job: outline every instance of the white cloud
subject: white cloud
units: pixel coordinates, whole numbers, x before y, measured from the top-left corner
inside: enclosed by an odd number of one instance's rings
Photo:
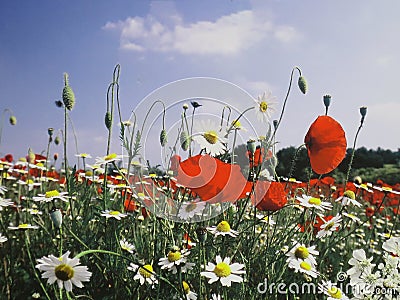
[[[250,48],[258,43],[270,39],[275,39],[280,42],[287,43],[294,41],[298,36],[296,29],[292,27],[284,25],[276,25],[265,16],[260,14],[257,14],[250,10],[244,10],[228,15],[222,16],[213,22],[211,21],[201,21],[185,24],[180,16],[175,15],[167,21],[160,21],[151,15],[144,17],[130,17],[123,21],[111,22],[106,23],[103,27],[104,30],[118,30],[120,33],[120,43],[121,48],[126,50],[141,51],[149,50],[159,52],[173,51],[184,54],[211,54],[234,55]]]

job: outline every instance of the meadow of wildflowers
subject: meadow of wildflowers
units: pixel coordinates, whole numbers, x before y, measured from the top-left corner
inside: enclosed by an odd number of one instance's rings
[[[348,144],[352,143],[353,155],[357,139],[367,115],[367,107],[359,108],[360,122],[354,141],[347,141],[345,131],[337,120],[329,114],[329,107],[334,104],[329,94],[324,96],[321,107],[324,114],[315,117],[299,149],[306,147],[310,162],[309,180],[301,183],[290,175],[279,177],[275,172],[277,135],[290,94],[296,92],[306,97],[308,84],[299,67],[293,68],[286,97],[281,101],[268,91],[253,99],[246,109],[239,112],[224,102],[217,116],[213,105],[213,119],[206,114],[208,101],[193,97],[182,103],[178,101],[179,114],[168,115],[169,106],[161,99],[147,105],[149,113],[143,117],[135,114],[127,122],[121,119],[119,93],[120,66],[116,65],[107,93],[107,106],[104,118],[108,133],[107,150],[103,157],[94,158],[88,153],[75,154],[82,164],[81,169],[69,164],[67,155],[69,112],[74,109],[75,95],[65,73],[62,100],[56,104],[64,110],[64,126],[62,140],[53,138],[53,128],[48,129],[49,143],[61,143],[63,147],[62,168],[54,168],[58,157],[48,150],[43,156],[30,151],[25,158],[16,159],[10,154],[0,158],[0,299],[225,299],[400,299],[400,233],[398,221],[400,185],[390,186],[382,182],[362,182],[361,177],[350,178],[352,155],[345,182],[337,182],[330,175],[345,157]],[[150,137],[145,129],[151,111],[161,110],[157,139]],[[144,143],[163,150],[164,160],[160,167],[145,158]],[[235,150],[240,138],[246,143],[248,165],[239,167]],[[259,135],[247,134],[243,121],[261,123],[263,130]],[[110,153],[112,134],[118,134],[123,149],[120,153]],[[176,132],[166,124],[169,117],[177,121]],[[271,113],[281,107],[278,120],[271,120]],[[8,109],[4,111],[11,114],[10,123],[15,126],[17,120]],[[294,169],[296,164],[296,155],[291,163]],[[117,123],[120,132],[113,131]]]

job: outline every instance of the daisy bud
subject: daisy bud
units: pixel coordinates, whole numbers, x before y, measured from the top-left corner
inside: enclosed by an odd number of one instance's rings
[[[73,108],[75,104],[75,97],[74,93],[72,89],[69,85],[68,80],[68,74],[66,73],[64,73],[64,83],[65,85],[63,89],[62,96],[63,102],[66,108],[71,111]]]
[[[107,129],[110,129],[112,125],[112,118],[110,112],[106,112],[105,117],[105,124]]]
[[[167,133],[165,129],[163,129],[160,134],[160,143],[163,148],[167,143]]]
[[[307,94],[306,93],[308,89],[307,83],[306,79],[302,76],[300,76],[298,80],[298,84],[299,88],[303,94]]]
[[[56,229],[59,229],[61,227],[62,223],[62,214],[60,210],[58,209],[53,208],[50,213],[50,216],[53,223]]]
[[[35,160],[35,156],[36,157],[32,150],[31,149],[30,147],[28,151],[28,155],[27,159],[28,163],[33,164]]]
[[[359,176],[355,176],[353,180],[353,182],[360,185],[361,183],[362,185],[362,178]]]
[[[187,151],[189,147],[190,139],[188,132],[184,130],[184,131],[181,132],[180,136],[180,140],[181,146],[184,151]]]
[[[183,104],[183,109],[186,110],[189,108],[188,104],[186,103]]]
[[[52,128],[48,128],[48,135],[51,137],[53,135],[54,129]]]
[[[57,146],[58,144],[59,146],[60,140],[59,136],[57,136],[54,141],[54,142]]]
[[[12,115],[9,120],[10,124],[12,125],[16,125],[17,121],[16,117],[13,115]]]

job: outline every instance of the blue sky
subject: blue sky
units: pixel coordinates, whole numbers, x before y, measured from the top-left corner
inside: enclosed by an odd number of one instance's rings
[[[400,8],[399,1],[291,1],[287,0],[263,1],[214,0],[198,1],[108,1],[104,0],[64,1],[45,0],[31,1],[2,1],[0,12],[0,85],[1,91],[0,110],[11,109],[19,121],[16,127],[4,123],[0,154],[12,153],[17,157],[25,155],[30,147],[38,154],[47,147],[47,127],[63,128],[63,111],[54,105],[54,101],[61,98],[64,71],[69,73],[71,85],[76,95],[76,106],[70,115],[77,133],[79,152],[91,153],[93,157],[105,155],[107,132],[103,123],[106,106],[106,93],[115,64],[121,63],[120,96],[124,119],[128,119],[139,102],[155,89],[174,81],[189,77],[215,77],[234,83],[255,97],[269,88],[281,106],[287,87],[292,66],[300,66],[309,83],[309,92],[304,97],[297,89],[293,90],[277,138],[280,147],[301,145],[310,124],[319,114],[323,114],[322,95],[332,94],[330,114],[344,126],[350,147],[360,119],[359,106],[368,106],[368,113],[365,124],[356,146],[391,148],[396,151],[399,146],[398,134],[400,103],[398,96],[398,78],[400,41],[397,37],[400,23],[397,13]],[[119,141],[114,139],[113,150],[120,153]],[[76,154],[71,138],[69,148],[70,155]],[[52,145],[51,151],[62,153],[62,148]]]

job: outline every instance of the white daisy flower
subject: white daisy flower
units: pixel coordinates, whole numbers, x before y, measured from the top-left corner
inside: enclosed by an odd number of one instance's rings
[[[121,249],[130,253],[133,253],[135,251],[135,247],[132,243],[131,245],[125,238],[119,241]]]
[[[361,219],[356,216],[355,215],[344,212],[342,212],[342,215],[349,218],[355,222],[361,222]]]
[[[258,96],[258,98],[255,102],[255,106],[256,116],[258,120],[264,123],[268,123],[271,119],[271,114],[276,111],[275,110],[275,105],[277,104],[276,99],[277,98],[271,95],[273,94],[269,91],[265,91],[262,95]]]
[[[319,255],[319,251],[315,250],[316,246],[307,247],[303,244],[297,243],[299,242],[294,242],[294,244],[291,250],[287,253],[286,254],[288,257],[287,261],[289,264],[291,260],[294,260],[305,261],[311,265],[316,267],[317,263],[316,260],[314,256],[315,256]]]
[[[197,300],[197,294],[192,291],[191,290],[189,284],[185,281],[182,282],[182,283],[186,298],[186,300]]]
[[[350,204],[352,204],[358,207],[361,207],[361,204],[356,200],[355,199],[355,194],[354,192],[350,190],[346,190],[342,196],[336,199],[336,203],[337,202],[341,201],[342,206],[346,206]]]
[[[142,285],[146,282],[152,286],[158,283],[158,281],[155,276],[154,274],[152,265],[148,264],[144,265],[141,267],[135,264],[131,263],[130,264],[127,269],[131,271],[136,272],[136,274],[133,279],[135,280],[139,280],[140,284]]]
[[[68,202],[69,201],[67,197],[64,197],[69,193],[67,192],[61,192],[61,193],[56,190],[51,190],[49,191],[48,191],[44,194],[40,194],[37,196],[33,197],[33,200],[37,202],[51,202],[58,199],[64,201],[64,202]]]
[[[317,278],[318,274],[314,266],[305,261],[301,260],[295,260],[293,259],[289,261],[288,267],[294,269],[294,270],[296,273],[301,272],[299,273],[304,273],[314,278]]]
[[[320,226],[320,229],[315,237],[320,238],[327,236],[329,236],[333,233],[332,232],[336,231],[339,227],[342,220],[342,218],[338,213],[337,215],[328,221],[324,224]],[[324,220],[324,218],[321,219]]]
[[[340,289],[336,287],[336,284],[334,284],[330,281],[326,281],[322,280],[322,281],[319,285],[320,290],[321,290],[328,296],[327,300],[337,300],[335,299],[347,300],[349,299]]]
[[[226,220],[222,221],[216,226],[207,227],[207,230],[211,233],[216,236],[220,235],[224,236],[229,235],[233,237],[234,237],[238,236],[239,232],[232,229],[231,229],[230,225]]]
[[[220,281],[222,285],[230,287],[232,282],[236,282],[238,283],[243,282],[243,278],[238,274],[245,274],[246,272],[245,270],[241,270],[245,267],[245,265],[237,263],[230,264],[231,261],[229,257],[223,259],[217,254],[216,260],[216,264],[209,262],[206,267],[206,271],[199,273],[203,276],[209,278],[208,283],[212,283],[218,281]]]
[[[117,155],[116,153],[112,153],[108,155],[103,157],[97,157],[95,161],[95,165],[100,165],[100,166],[105,164],[120,160],[123,158],[123,155]]]
[[[8,229],[13,230],[23,230],[32,229],[36,229],[40,228],[38,226],[24,223],[22,224],[17,225],[19,226],[9,226]]]
[[[174,274],[176,274],[178,270],[177,271],[177,266],[181,268],[181,272],[185,273],[187,271],[191,269],[192,269],[195,264],[193,263],[188,263],[187,260],[187,256],[189,255],[190,251],[184,249],[180,250],[179,248],[175,246],[169,252],[166,257],[160,258],[159,261],[158,265],[161,266],[161,269],[167,269],[173,273]]]
[[[67,292],[71,292],[74,284],[77,288],[82,288],[83,286],[82,282],[89,282],[92,274],[86,266],[79,266],[80,262],[78,258],[69,259],[70,251],[68,251],[59,258],[51,255],[47,257],[43,257],[40,259],[36,259],[39,264],[35,266],[41,271],[44,271],[41,278],[48,278],[47,283],[52,284],[57,281],[58,286],[60,289],[65,288]]]
[[[90,154],[86,153],[78,153],[80,154],[76,154],[75,156],[83,159],[89,158],[93,158],[92,157]]]
[[[7,237],[3,236],[2,237],[2,233],[0,233],[0,244],[3,243],[8,240]]]
[[[191,202],[184,202],[180,207],[178,213],[178,217],[179,217],[184,220],[187,220],[192,218],[196,215],[201,215],[207,203],[206,201],[193,201]]]
[[[201,149],[205,149],[206,153],[210,154],[212,156],[216,156],[222,154],[227,150],[224,144],[226,142],[224,138],[222,133],[218,130],[219,126],[210,120],[201,120],[199,124],[195,128],[195,132],[191,138],[200,145]]]
[[[108,210],[104,210],[106,211],[102,211],[101,216],[103,216],[107,218],[105,219],[114,218],[118,220],[122,220],[120,219],[123,218],[127,216],[127,215],[118,211],[112,210],[114,211]]]
[[[5,191],[6,193],[8,189],[4,186],[0,185],[0,194],[4,195],[5,193]]]
[[[212,294],[212,298],[209,300],[222,300],[220,295],[218,294]]]
[[[373,261],[373,257],[367,259],[366,256],[364,249],[356,249],[358,250],[353,250],[353,256],[349,261],[348,263],[353,266],[352,268],[347,271],[347,276],[348,274],[351,278],[355,278],[359,277],[363,272],[373,269],[372,268],[376,265],[371,263],[372,259]]]
[[[323,211],[327,209],[331,209],[332,208],[332,204],[328,202],[323,201],[319,198],[317,198],[305,195],[300,196],[302,197],[296,197],[296,199],[300,202],[299,204],[304,207],[309,208],[314,208]]]
[[[14,205],[14,202],[10,201],[10,199],[0,199],[0,211],[2,211],[4,206],[5,207],[6,207]]]
[[[382,248],[386,251],[393,254],[394,255],[400,256],[400,237],[391,237],[391,238],[383,243]]]

